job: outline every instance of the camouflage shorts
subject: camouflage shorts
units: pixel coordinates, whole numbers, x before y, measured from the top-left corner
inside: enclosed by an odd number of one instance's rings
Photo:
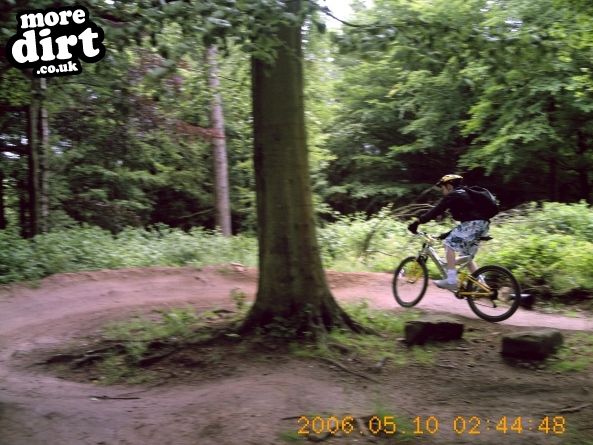
[[[444,241],[444,245],[463,255],[469,255],[474,256],[477,251],[480,237],[488,234],[489,222],[485,220],[474,220],[462,222],[454,228]]]

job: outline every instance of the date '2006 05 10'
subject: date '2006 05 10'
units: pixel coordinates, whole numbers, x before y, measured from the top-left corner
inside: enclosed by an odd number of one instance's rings
[[[506,434],[521,434],[528,431],[554,435],[560,435],[566,433],[566,420],[564,416],[544,416],[536,419],[527,417],[519,416],[514,417],[504,416],[494,419],[488,419],[477,416],[457,416],[450,421],[444,421],[434,416],[423,417],[419,416],[414,417],[411,422],[406,422],[409,430],[405,431],[398,424],[398,419],[394,416],[379,416],[375,415],[370,417],[365,427],[373,435],[385,434],[389,435],[397,433],[419,435],[427,434],[431,435],[436,434],[445,426],[458,434],[478,435],[489,431]],[[358,432],[362,433],[361,426],[353,416],[348,415],[340,417],[336,416],[321,417],[299,416],[298,421],[299,428],[297,433],[302,436],[327,433],[334,434],[350,434]]]

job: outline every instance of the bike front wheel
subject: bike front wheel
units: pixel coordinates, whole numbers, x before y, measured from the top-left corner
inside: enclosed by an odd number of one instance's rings
[[[428,283],[428,272],[425,263],[417,258],[412,256],[403,260],[395,270],[392,283],[392,288],[395,299],[397,303],[404,307],[411,307],[416,305],[422,298],[426,291]]]
[[[519,284],[511,272],[507,269],[503,267],[494,265],[488,265],[480,268],[467,278],[460,288],[459,295],[466,297],[471,310],[479,317],[485,320],[493,322],[497,322],[505,320],[514,314],[520,305],[521,291]]]

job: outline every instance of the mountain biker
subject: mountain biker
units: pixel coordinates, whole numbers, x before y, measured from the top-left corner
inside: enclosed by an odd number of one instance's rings
[[[446,253],[447,269],[447,278],[433,281],[440,288],[456,291],[457,287],[457,272],[455,268],[456,260],[455,256],[457,252],[461,254],[474,256],[477,251],[480,237],[487,235],[490,220],[484,218],[475,206],[467,192],[462,185],[463,177],[455,174],[449,174],[442,177],[436,184],[441,190],[444,196],[433,208],[417,218],[407,228],[413,233],[417,233],[418,226],[437,217],[449,209],[451,216],[461,223],[447,234],[443,234]],[[471,273],[477,270],[477,265],[473,260],[467,265]]]

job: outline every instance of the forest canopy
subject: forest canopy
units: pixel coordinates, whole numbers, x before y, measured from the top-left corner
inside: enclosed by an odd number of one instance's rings
[[[593,202],[592,184],[593,40],[593,11],[587,2],[564,0],[468,0],[376,0],[370,4],[360,2],[354,5],[355,13],[337,29],[325,30],[329,12],[309,1],[303,28],[306,114],[312,179],[319,222],[335,220],[335,214],[375,213],[388,204],[398,207],[414,202],[431,202],[438,195],[424,192],[444,173],[462,173],[469,184],[482,184],[493,190],[505,209],[530,201]],[[199,2],[78,2],[88,7],[92,17],[105,31],[106,58],[95,64],[84,64],[83,74],[49,79],[42,84],[0,57],[0,228],[11,227],[30,237],[31,199],[37,201],[40,231],[54,230],[85,223],[118,232],[129,226],[146,227],[161,223],[187,230],[193,227],[215,228],[211,109],[213,92],[208,80],[207,49],[215,43],[219,48],[219,76],[227,147],[232,221],[235,233],[254,230],[255,219],[250,57],[267,58],[274,43],[265,36],[278,24],[270,20],[270,1],[211,1]],[[16,29],[16,12],[28,8],[44,8],[52,2],[14,0],[0,12],[2,48]],[[29,158],[29,120],[31,103],[40,108],[38,156],[34,164]],[[30,195],[32,167],[39,189],[36,198]],[[294,20],[287,11],[278,21]],[[181,20],[190,13],[196,20]]]

